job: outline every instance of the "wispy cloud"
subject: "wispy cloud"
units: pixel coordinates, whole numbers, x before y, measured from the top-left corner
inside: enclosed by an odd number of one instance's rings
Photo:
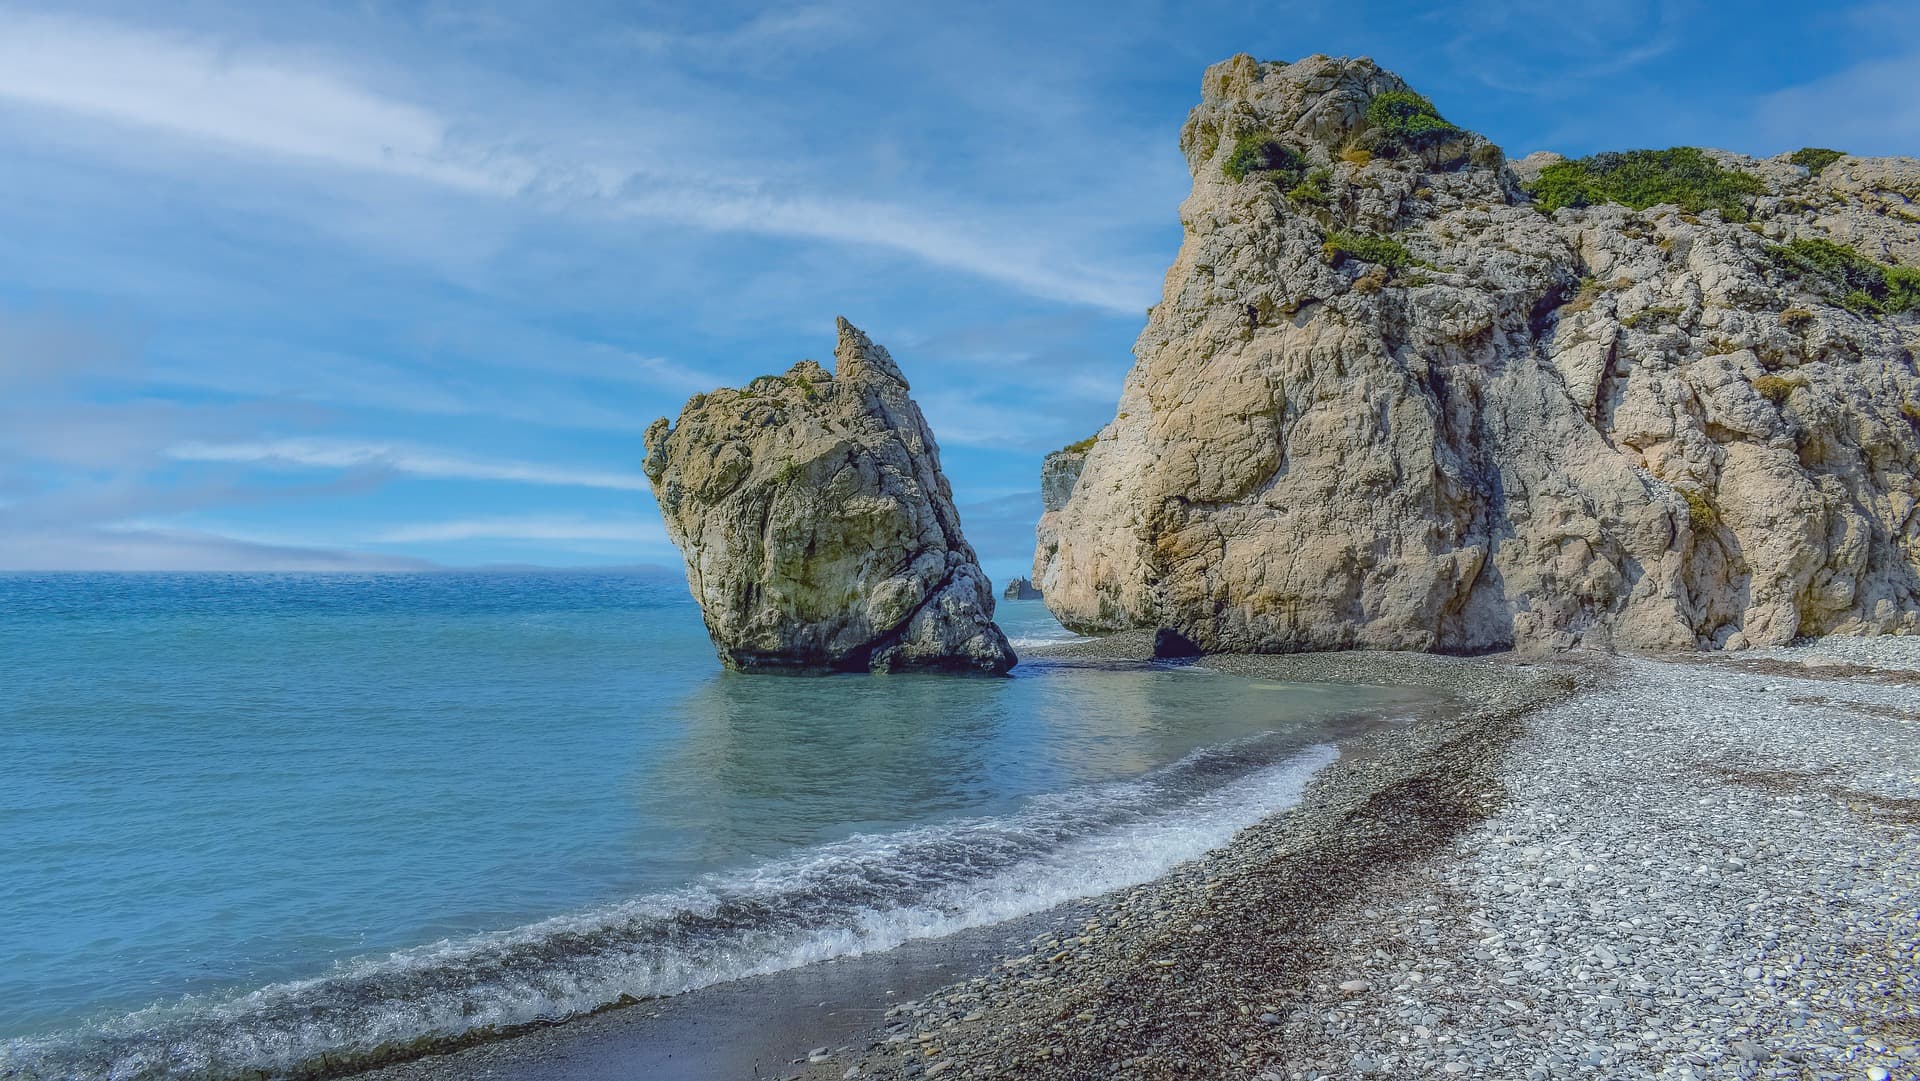
[[[170,387],[214,391],[221,394],[328,406],[454,417],[481,416],[555,428],[641,431],[654,414],[632,403],[630,384],[644,382],[639,377],[614,374],[598,379],[587,376],[550,377],[479,363],[433,367],[382,362],[345,354],[243,343],[229,350],[235,360],[219,363],[170,362],[153,366],[152,382]],[[683,392],[711,389],[726,382],[723,377],[686,370],[662,377],[661,385]],[[262,356],[272,357],[273,363],[259,363]]]
[[[1905,56],[1864,62],[1829,78],[1769,96],[1755,113],[1757,129],[1782,146],[1809,144],[1835,145],[1857,153],[1911,153],[1920,142],[1920,96],[1915,93],[1916,73],[1920,73],[1920,49]],[[1859,102],[1876,102],[1872,110],[1859,109]]]
[[[59,315],[0,307],[0,391],[15,392],[106,375],[125,375],[133,371],[132,355],[121,343],[96,329]]]
[[[1476,0],[1464,5],[1438,5],[1426,17],[1435,24],[1459,29],[1445,46],[1460,70],[1470,72],[1484,84],[1508,92],[1548,98],[1576,95],[1587,81],[1628,72],[1673,51],[1683,41],[1682,30],[1695,5],[1689,0],[1608,0],[1583,6],[1581,19],[1561,21],[1553,34],[1540,34],[1538,7],[1515,0]]]
[[[432,569],[435,565],[424,560],[330,548],[269,544],[200,531],[134,527],[13,529],[0,522],[0,569],[16,571],[405,571]]]
[[[1032,559],[1035,542],[1035,526],[1043,510],[1037,490],[962,504],[957,509],[968,539],[982,560],[994,562],[1019,564]]]
[[[1145,268],[1092,265],[1047,250],[1027,238],[987,232],[949,219],[949,212],[848,198],[828,199],[766,191],[656,184],[630,186],[616,206],[624,213],[728,231],[741,231],[869,246],[903,252],[932,265],[957,270],[1010,285],[1033,296],[1084,305],[1111,312],[1138,313],[1158,292],[1157,274]]]
[[[1756,132],[1779,146],[1813,145],[1830,146],[1861,154],[1915,154],[1920,145],[1920,94],[1915,93],[1916,72],[1920,72],[1920,12],[1910,4],[1868,4],[1835,14],[1836,21],[1871,54],[1819,79],[1767,94],[1752,111]]]
[[[786,176],[738,174],[740,162],[698,164],[707,151],[696,145],[642,162],[625,161],[630,151],[602,157],[589,147],[622,142],[615,132],[586,132],[584,146],[543,139],[535,152],[521,133],[494,129],[394,97],[298,58],[226,43],[114,23],[58,17],[20,16],[0,39],[0,101],[51,110],[277,159],[394,176],[476,194],[714,230],[827,241],[890,250],[938,266],[993,280],[1035,296],[1116,311],[1136,311],[1152,297],[1156,284],[1150,268],[1119,269],[1035,242],[1030,227],[994,226],[983,207],[955,216],[942,208],[852,196],[808,194]],[[773,19],[739,32],[775,34],[793,20]],[[819,14],[800,21],[825,26]]]
[[[667,539],[662,527],[658,522],[624,517],[590,518],[571,516],[519,516],[470,518],[402,525],[376,534],[372,539],[380,543],[400,544],[478,540],[536,541],[544,542],[627,542],[649,544],[663,543]]]
[[[843,7],[827,4],[808,4],[760,13],[734,26],[716,30],[677,32],[647,29],[634,31],[620,37],[622,42],[654,54],[679,59],[693,58],[705,62],[737,63],[740,56],[764,57],[771,52],[789,52],[810,49],[844,36],[858,28],[857,20]]]
[[[207,40],[102,21],[9,13],[7,34],[0,36],[0,98],[251,150],[418,178],[470,190],[499,190],[516,182],[504,172],[454,160],[447,139],[448,123],[427,109],[391,100],[322,70],[249,56]]]
[[[239,463],[282,468],[308,468],[386,472],[431,478],[497,481],[635,491],[651,490],[645,476],[638,473],[521,461],[482,458],[403,444],[330,439],[283,439],[257,442],[221,444],[183,443],[170,449],[170,456],[181,461]]]

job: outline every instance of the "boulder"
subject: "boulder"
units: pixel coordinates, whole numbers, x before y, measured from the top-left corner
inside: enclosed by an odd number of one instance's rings
[[[692,398],[673,424],[663,417],[647,428],[645,464],[669,535],[679,548],[717,654],[728,668],[752,671],[878,671],[913,668],[1005,673],[1017,660],[993,617],[991,586],[964,536],[933,436],[889,353],[841,318],[834,372],[805,359],[786,372]]]

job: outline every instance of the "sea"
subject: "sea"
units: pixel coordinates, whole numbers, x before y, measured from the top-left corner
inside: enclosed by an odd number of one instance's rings
[[[0,575],[0,1078],[97,1079],[313,1076],[523,1030],[598,1010],[1014,918],[1153,878],[1291,803],[1350,735],[1409,718],[1423,704],[1407,690],[1258,681],[1191,665],[1026,659],[1006,678],[953,675],[743,676],[720,667],[681,575],[644,571],[546,573]],[[998,620],[1020,652],[1073,638],[1036,601],[1000,601]]]

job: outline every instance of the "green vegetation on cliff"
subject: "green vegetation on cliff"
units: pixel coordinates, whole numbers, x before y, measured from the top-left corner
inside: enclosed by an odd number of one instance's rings
[[[1329,234],[1322,246],[1322,254],[1331,263],[1336,265],[1347,257],[1396,269],[1417,265],[1428,265],[1418,260],[1400,243],[1388,237],[1369,236],[1338,231]]]
[[[1812,175],[1817,176],[1829,165],[1841,158],[1847,156],[1845,152],[1824,148],[1806,147],[1795,152],[1788,158],[1792,163],[1808,168]]]
[[[1327,206],[1332,200],[1327,188],[1332,181],[1332,172],[1325,168],[1318,168],[1307,173],[1305,178],[1287,193],[1289,198],[1298,203],[1320,206]]]
[[[1758,178],[1722,167],[1696,147],[1677,147],[1664,150],[1641,150],[1605,153],[1551,164],[1527,188],[1541,212],[1550,213],[1564,207],[1585,207],[1614,201],[1639,211],[1661,204],[1673,204],[1692,214],[1715,208],[1732,221],[1747,217],[1747,200],[1767,190]]]
[[[1238,182],[1253,174],[1265,174],[1286,189],[1299,184],[1307,164],[1300,154],[1275,136],[1263,132],[1241,136],[1223,168],[1229,179]]]
[[[1854,249],[1825,239],[1804,238],[1768,248],[1769,255],[1783,268],[1848,309],[1863,314],[1897,314],[1920,311],[1920,268],[1880,265]]]
[[[1418,149],[1457,134],[1461,131],[1459,127],[1441,117],[1428,98],[1410,90],[1384,92],[1375,96],[1368,105],[1367,120],[1387,143],[1410,149]]]

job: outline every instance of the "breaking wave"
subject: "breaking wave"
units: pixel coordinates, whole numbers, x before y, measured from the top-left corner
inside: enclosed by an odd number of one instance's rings
[[[331,1074],[561,1020],[603,1008],[1002,921],[1147,880],[1224,843],[1238,830],[1297,801],[1309,777],[1338,757],[1335,748],[1266,736],[1201,751],[1141,778],[1028,799],[1017,811],[874,835],[860,835],[737,871],[709,875],[687,887],[495,932],[344,962],[317,978],[272,984],[247,993],[182,998],[56,1035],[16,1039],[0,1047],[0,1078],[216,1079]]]

